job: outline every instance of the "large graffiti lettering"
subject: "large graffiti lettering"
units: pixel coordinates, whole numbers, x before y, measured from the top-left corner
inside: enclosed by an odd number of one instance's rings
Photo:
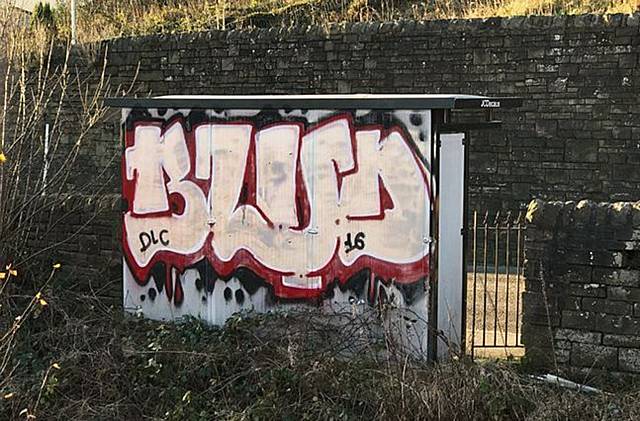
[[[182,272],[205,259],[219,276],[227,277],[240,268],[247,268],[270,286],[278,298],[312,298],[322,295],[329,285],[342,284],[364,269],[398,284],[410,284],[426,277],[429,271],[429,246],[423,227],[431,205],[427,171],[401,126],[355,125],[351,114],[338,114],[309,127],[300,122],[282,121],[260,127],[248,120],[205,121],[190,125],[179,117],[168,121],[138,120],[128,129],[125,136],[126,148],[123,160],[123,194],[128,207],[124,215],[124,252],[129,269],[142,286],[160,261],[167,270],[167,296],[179,305],[183,293],[178,281],[174,286],[170,271]]]

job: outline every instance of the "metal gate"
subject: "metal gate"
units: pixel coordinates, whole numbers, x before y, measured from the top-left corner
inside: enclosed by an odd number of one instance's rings
[[[523,355],[523,346],[520,339],[521,329],[521,294],[524,289],[523,264],[524,257],[523,248],[525,226],[523,213],[494,213],[473,211],[468,239],[469,261],[470,265],[467,269],[467,349],[473,357],[515,357]]]

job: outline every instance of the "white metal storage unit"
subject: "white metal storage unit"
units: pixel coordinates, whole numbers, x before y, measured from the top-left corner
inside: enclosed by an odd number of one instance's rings
[[[382,302],[397,310],[403,336],[422,353],[446,355],[444,341],[436,345],[436,335],[459,347],[463,342],[465,281],[464,276],[464,240],[467,154],[465,144],[467,130],[495,125],[490,110],[520,105],[520,99],[456,95],[314,95],[310,96],[170,96],[151,98],[110,98],[106,104],[122,108],[123,154],[122,158],[124,293],[124,308],[157,319],[175,319],[189,314],[219,325],[238,310],[265,311],[312,303],[326,311],[364,311]],[[453,124],[450,117],[455,109],[488,110],[478,122]]]

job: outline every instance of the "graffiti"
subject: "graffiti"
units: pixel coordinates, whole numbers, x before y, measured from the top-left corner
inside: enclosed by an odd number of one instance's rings
[[[123,195],[127,204],[123,222],[123,247],[128,269],[142,287],[153,277],[160,292],[164,288],[168,298],[179,305],[185,294],[176,273],[183,273],[190,268],[198,268],[200,289],[208,288],[209,279],[249,276],[273,289],[274,296],[290,299],[306,299],[319,297],[335,285],[343,286],[364,272],[372,279],[388,279],[399,285],[412,285],[429,274],[429,246],[421,224],[431,207],[428,174],[402,126],[356,125],[351,114],[338,114],[308,126],[300,122],[283,120],[259,128],[249,119],[205,121],[189,125],[182,117],[159,121],[148,119],[138,120],[126,131],[123,161]],[[224,289],[224,300],[231,300],[234,292]],[[235,299],[240,303],[245,297],[238,288]]]
[[[365,245],[364,241],[365,235],[363,232],[358,232],[355,236],[354,241],[352,241],[352,237],[351,233],[346,233],[346,239],[344,243],[345,249],[345,253],[348,253],[355,249],[362,250],[364,249]]]
[[[168,246],[170,242],[165,236],[169,233],[165,228],[159,232],[158,238],[156,238],[154,230],[151,230],[149,233],[145,232],[140,232],[139,237],[141,245],[140,252],[142,253],[146,251],[152,244],[154,245],[160,243],[164,246]]]

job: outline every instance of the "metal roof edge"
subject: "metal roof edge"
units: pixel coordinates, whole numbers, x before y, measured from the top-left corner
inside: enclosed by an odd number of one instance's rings
[[[510,97],[492,97],[461,95],[340,95],[332,96],[328,95],[286,96],[188,96],[143,98],[115,97],[105,98],[104,103],[108,107],[129,108],[160,108],[183,109],[372,109],[381,110],[404,109],[477,109],[515,108],[522,105],[522,98]]]

